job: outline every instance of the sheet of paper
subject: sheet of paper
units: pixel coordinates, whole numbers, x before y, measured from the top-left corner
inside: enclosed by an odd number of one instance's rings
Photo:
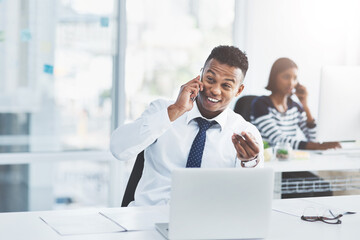
[[[284,200],[273,201],[272,206],[272,210],[287,214],[299,217],[303,214],[303,211],[306,206],[305,204],[304,206],[304,202],[299,199],[288,199],[284,201]]]
[[[114,210],[109,209],[100,213],[102,214],[115,222],[124,228],[128,231],[147,230],[153,230],[155,227],[155,223],[165,223],[169,222],[169,213],[167,208],[161,207],[154,207],[150,209],[139,208],[133,207],[129,207],[128,209]]]
[[[59,214],[60,213],[54,213],[41,216],[40,215],[40,219],[46,223],[50,227],[60,235],[65,236],[69,235],[92,234],[104,233],[121,232],[126,230],[110,220],[99,213],[73,213],[72,212]]]
[[[281,212],[287,214],[298,217],[301,217],[309,209],[312,209],[312,212],[315,212],[316,214],[321,216],[324,212],[325,211],[329,209],[333,211],[339,213],[341,213],[346,212],[342,209],[341,209],[331,206],[318,203],[309,200],[303,199],[287,199],[285,200],[273,201],[272,208],[275,211]]]
[[[351,211],[353,210],[351,209],[346,209],[346,206],[341,206],[341,208],[337,207],[336,205],[330,204],[325,204],[321,202],[318,202],[318,200],[310,199],[303,199],[303,201],[309,203],[307,204],[312,204],[312,206],[321,206],[320,210],[324,210],[329,209],[334,212],[336,213],[340,213],[342,214],[350,210]]]

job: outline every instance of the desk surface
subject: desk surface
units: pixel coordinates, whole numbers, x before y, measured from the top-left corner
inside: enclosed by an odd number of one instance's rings
[[[269,167],[273,168],[275,172],[281,172],[304,171],[310,171],[333,170],[349,170],[360,169],[360,155],[348,155],[344,154],[332,155],[324,155],[318,154],[314,152],[309,152],[309,157],[306,159],[291,159],[287,161],[275,161],[265,162],[265,167]]]
[[[165,240],[155,229],[143,231],[135,231],[101,234],[89,234],[83,235],[61,236],[38,218],[47,214],[55,215],[72,212],[75,213],[85,212],[90,213],[96,213],[100,211],[115,212],[122,215],[132,221],[149,221],[149,219],[144,219],[133,213],[144,211],[148,213],[151,211],[151,216],[156,216],[168,211],[167,207],[146,207],[142,208],[119,208],[71,210],[61,211],[31,212],[9,213],[0,213],[0,233],[1,239],[12,240],[34,239],[39,240],[49,240],[62,239],[71,240],[102,239],[106,240],[119,239],[128,239],[137,240],[152,239]],[[269,234],[267,240],[286,240],[290,239],[294,240],[301,239],[317,239],[332,240],[347,239],[345,240],[359,239],[360,232],[359,228],[360,224],[360,195],[352,196],[327,197],[319,198],[306,198],[315,202],[332,206],[332,207],[341,208],[347,211],[355,211],[359,214],[344,216],[342,219],[343,223],[339,225],[332,225],[319,222],[305,222],[294,216],[274,211],[272,213]],[[293,199],[284,199],[282,200],[273,200],[278,204],[293,204],[296,208],[296,201]]]

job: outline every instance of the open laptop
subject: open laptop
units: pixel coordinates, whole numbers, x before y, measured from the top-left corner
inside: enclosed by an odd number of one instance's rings
[[[273,195],[274,177],[273,170],[268,168],[236,169],[229,169],[225,168],[217,169],[187,168],[174,170],[172,174],[172,181],[169,224],[165,223],[157,223],[156,228],[162,235],[168,239],[232,239],[263,238],[267,235],[271,212],[271,207]]]

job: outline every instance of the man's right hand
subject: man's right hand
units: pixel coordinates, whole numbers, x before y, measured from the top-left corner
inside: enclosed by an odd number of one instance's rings
[[[200,80],[200,76],[197,76],[197,77],[193,79],[187,83],[181,86],[179,94],[177,98],[176,102],[168,107],[168,112],[170,121],[175,121],[175,120],[186,112],[191,110],[193,107],[194,102],[197,95],[198,95],[199,91],[203,91],[203,84]]]

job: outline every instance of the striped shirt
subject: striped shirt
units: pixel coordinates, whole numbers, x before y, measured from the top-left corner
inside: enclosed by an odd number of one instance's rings
[[[307,141],[315,141],[316,131],[316,127],[313,125],[311,129],[307,124],[307,120],[306,113],[300,105],[289,98],[287,103],[288,109],[283,114],[276,109],[269,96],[260,96],[253,100],[251,110],[251,122],[257,127],[261,134],[264,140],[274,147],[277,142],[290,143],[293,149],[305,149]],[[306,139],[298,134],[299,129],[303,132]]]

